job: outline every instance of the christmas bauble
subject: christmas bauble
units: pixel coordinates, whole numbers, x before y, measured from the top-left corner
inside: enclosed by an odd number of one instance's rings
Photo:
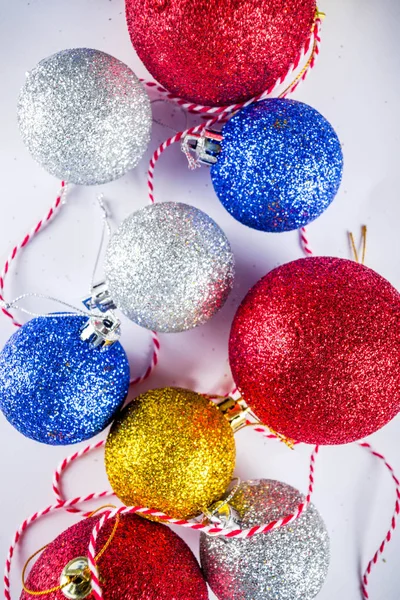
[[[316,8],[315,0],[205,0],[158,0],[152,3],[145,0],[126,0],[127,23],[133,46],[146,67],[155,78],[172,93],[187,100],[205,105],[225,105],[246,100],[264,91],[285,75],[292,63],[298,59],[301,49],[310,37]]]
[[[249,106],[233,116],[223,128],[222,150],[211,170],[212,182],[218,198],[233,217],[249,227],[270,232],[281,232],[296,229],[306,225],[318,217],[330,204],[338,191],[342,176],[343,158],[340,142],[330,123],[317,111],[304,103],[283,99],[269,99]]]
[[[134,600],[138,599],[155,600],[208,600],[207,587],[197,561],[185,542],[166,526],[150,522],[133,515],[122,515],[116,530],[115,535],[103,554],[97,561],[104,600]],[[44,591],[60,585],[60,577],[69,562],[79,557],[87,557],[90,535],[97,519],[93,517],[79,522],[62,533],[49,545],[34,565],[26,582],[26,587],[33,591]],[[116,519],[109,519],[103,527],[97,539],[96,550],[100,552],[110,537]],[[66,600],[63,591],[58,590],[44,596],[53,600]],[[72,598],[85,598],[93,600],[94,595],[89,592],[86,596],[82,594],[66,596]],[[19,600],[32,600],[32,595],[23,591]],[[70,588],[64,589],[68,594]]]
[[[228,241],[224,233],[210,217],[196,208],[184,204],[168,202],[148,206],[130,215],[111,238],[107,251],[105,265],[107,283],[114,301],[120,310],[134,322],[146,328],[163,332],[178,332],[195,327],[207,321],[222,307],[232,287],[234,275],[234,258]]]
[[[150,391],[140,396],[124,409],[114,423],[107,438],[105,457],[106,470],[113,490],[125,505],[139,505],[162,511],[171,517],[186,518],[199,514],[223,496],[231,480],[235,462],[235,444],[232,430],[228,421],[214,404],[201,395],[189,390],[178,388],[163,388]]]
[[[80,338],[80,332],[87,321],[87,317],[75,316],[47,316],[33,319],[21,327],[8,341],[0,354],[0,408],[9,422],[22,434],[37,441],[53,445],[64,445],[76,443],[91,438],[106,427],[122,404],[128,391],[130,375],[129,364],[124,350],[118,342],[103,349],[95,348]]]
[[[229,539],[201,534],[200,547],[201,564],[207,581],[219,600],[312,600],[319,592],[327,576],[330,555],[328,534],[323,520],[313,505],[309,505],[301,517],[292,523],[274,531],[245,539]],[[248,528],[278,519],[293,513],[304,498],[297,490],[284,483],[268,480],[244,481],[230,504],[240,513],[242,528]]]
[[[86,185],[106,183],[119,177],[137,165],[149,143],[152,118],[149,98],[138,78],[126,65],[108,54],[93,49],[79,48],[60,52],[41,61],[27,76],[19,97],[18,110],[18,119],[23,140],[34,158],[49,172],[58,178],[72,183]]]
[[[272,271],[258,282],[245,297],[235,316],[230,335],[230,361],[234,379],[247,403],[251,405],[260,419],[276,431],[294,440],[315,444],[339,444],[351,442],[373,433],[390,421],[400,411],[400,294],[382,277],[370,269],[352,261],[326,257],[314,257],[291,262]]]

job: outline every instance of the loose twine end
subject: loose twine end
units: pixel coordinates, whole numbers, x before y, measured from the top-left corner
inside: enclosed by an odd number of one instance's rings
[[[361,259],[359,253],[356,246],[354,236],[352,232],[348,233],[350,243],[354,258],[357,263],[364,265],[366,256],[367,234],[367,226],[363,225],[361,229]]]

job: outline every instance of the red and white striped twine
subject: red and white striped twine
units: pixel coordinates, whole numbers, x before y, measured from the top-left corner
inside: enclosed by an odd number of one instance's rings
[[[156,164],[164,151],[173,144],[182,141],[185,136],[199,133],[215,124],[223,116],[220,116],[202,123],[198,125],[177,133],[169,138],[158,147],[153,154],[150,160],[147,176],[148,198],[151,204],[155,203],[154,192],[154,173]]]
[[[300,243],[302,249],[306,256],[310,256],[313,255],[313,252],[310,245],[307,232],[306,227],[303,227],[298,230],[299,231]]]
[[[96,541],[100,531],[107,520],[121,514],[138,514],[156,517],[166,523],[193,529],[211,535],[221,535],[227,538],[249,538],[253,536],[270,532],[274,530],[288,525],[299,518],[302,515],[309,505],[314,486],[314,471],[315,459],[319,447],[315,447],[311,455],[308,493],[306,499],[299,505],[294,513],[274,521],[247,529],[225,529],[211,525],[207,525],[193,520],[189,521],[184,519],[174,519],[159,511],[153,510],[143,507],[123,507],[104,513],[93,529],[89,543],[88,554],[89,567],[91,572],[92,584],[92,592],[95,600],[102,600],[103,596],[100,584],[98,571],[95,560],[96,552]]]
[[[10,589],[10,571],[15,549],[28,527],[41,518],[56,511],[72,507],[78,504],[104,497],[103,494],[92,493],[85,497],[76,498],[64,501],[64,502],[51,505],[40,511],[36,512],[23,522],[16,532],[11,543],[8,554],[6,559],[4,575],[4,596],[7,600],[11,600]]]
[[[252,425],[252,429],[258,433],[262,435],[267,439],[277,439],[281,441],[283,440],[278,436],[272,433],[270,429],[266,426],[262,424],[258,424],[256,425],[252,422],[251,421],[247,421],[247,425]],[[293,446],[297,444],[297,442],[293,442]]]
[[[6,260],[2,271],[0,275],[0,301],[5,301],[4,294],[5,280],[10,268],[11,264],[16,258],[20,251],[26,247],[38,233],[44,229],[59,213],[62,207],[65,203],[66,195],[68,191],[68,185],[62,180],[60,190],[55,201],[40,221],[28,232],[20,243],[13,248],[9,256]],[[14,326],[20,327],[21,325],[7,308],[2,307],[1,310],[5,316],[11,319]]]
[[[64,472],[69,466],[73,462],[83,457],[89,453],[105,446],[105,440],[101,440],[101,441],[91,444],[67,457],[58,465],[53,477],[53,492],[58,503],[63,505],[66,501],[61,490],[62,476]],[[76,507],[66,508],[67,512],[76,513],[80,513],[84,511]],[[112,491],[104,491],[97,496],[101,498],[114,495]]]
[[[160,343],[157,332],[151,331],[153,349],[152,350],[152,356],[151,361],[149,365],[146,369],[143,374],[135,378],[131,379],[130,385],[136,385],[144,381],[149,378],[153,371],[156,367],[159,359]]]
[[[300,504],[294,513],[281,519],[247,529],[226,530],[194,521],[174,519],[161,512],[139,506],[131,507],[121,507],[112,511],[107,511],[96,524],[91,536],[88,553],[89,565],[92,577],[93,594],[96,600],[103,598],[95,561],[95,549],[97,537],[105,521],[119,514],[131,514],[135,513],[154,516],[167,523],[202,531],[211,535],[222,535],[229,538],[246,538],[271,531],[289,524],[300,517],[307,508],[313,492],[315,459],[319,448],[315,447],[311,455],[308,493],[304,502]],[[320,50],[320,33],[321,19],[317,17],[312,34],[296,62],[292,65],[287,74],[268,90],[246,102],[225,107],[206,107],[189,103],[174,96],[154,82],[144,82],[148,87],[153,88],[166,97],[189,111],[206,115],[215,115],[214,119],[178,133],[167,140],[155,151],[151,160],[148,175],[149,200],[154,203],[154,168],[162,153],[171,145],[182,140],[188,134],[198,133],[237,110],[268,97],[298,68],[300,63],[310,50],[311,42],[313,46],[313,55],[301,78],[285,91],[284,96],[294,91],[305,78],[313,67]],[[92,451],[104,446],[106,441],[102,440],[83,449],[64,459],[55,472],[53,482],[53,491],[57,499],[57,503],[33,514],[21,524],[12,541],[6,561],[4,579],[4,598],[11,600],[9,575],[15,548],[28,527],[42,517],[55,511],[62,509],[72,512],[83,512],[77,505],[115,494],[110,490],[64,501],[61,491],[61,478],[63,473],[71,463]],[[358,444],[384,463],[396,485],[396,501],[390,527],[383,541],[368,564],[362,579],[362,592],[365,599],[369,599],[368,587],[370,573],[392,538],[400,511],[400,483],[392,468],[383,455],[373,450],[369,443],[364,442]],[[12,262],[20,251],[58,214],[64,203],[67,190],[66,184],[62,182],[59,194],[48,212],[12,251],[6,261],[0,276],[0,300],[4,301],[4,292],[5,280]],[[130,384],[136,384],[148,378],[158,362],[159,341],[156,333],[152,331],[153,351],[151,363],[143,375],[132,380]],[[300,240],[303,250],[308,257],[312,254],[305,226],[299,230]],[[276,438],[264,425],[256,425],[254,430],[269,439]],[[2,312],[18,327],[22,326],[7,309],[2,307]]]
[[[256,102],[260,101],[272,96],[277,90],[298,68],[303,59],[309,52],[312,45],[312,53],[309,63],[302,74],[299,80],[297,80],[282,93],[280,97],[285,97],[289,94],[295,91],[301,81],[305,80],[308,74],[315,65],[320,49],[321,38],[320,33],[322,20],[318,13],[310,38],[308,39],[297,60],[289,69],[285,76],[281,77],[278,81],[267,90],[245,102],[235,104],[223,107],[207,107],[186,102],[170,93],[161,86],[154,82],[150,82],[142,80],[145,85],[154,89],[165,97],[191,112],[195,112],[208,115],[214,117],[211,121],[205,122],[184,131],[179,132],[165,141],[156,149],[151,158],[149,165],[147,182],[148,190],[148,195],[150,203],[154,203],[154,172],[156,164],[164,151],[173,144],[181,141],[185,136],[197,133],[210,127],[218,121],[223,120],[229,115]]]
[[[244,538],[268,532],[283,526],[287,525],[300,517],[306,509],[310,501],[313,492],[314,480],[315,457],[318,451],[317,446],[311,455],[308,493],[304,502],[299,505],[294,513],[278,520],[247,529],[224,530],[213,525],[206,525],[194,520],[176,519],[170,517],[164,513],[141,506],[129,507],[123,506],[113,511],[108,511],[97,524],[92,536],[88,554],[89,564],[91,566],[93,594],[95,598],[102,598],[94,557],[95,553],[94,548],[99,531],[107,519],[119,514],[130,514],[137,513],[156,517],[166,523],[202,531],[211,535],[223,535],[227,537],[235,537]],[[53,490],[58,502],[62,504],[65,502],[61,490],[61,484],[62,474],[71,463],[92,451],[104,447],[105,441],[91,445],[65,459],[56,470],[53,481]],[[264,437],[277,439],[275,435],[271,434],[266,426],[261,425],[253,428]],[[101,497],[113,495],[111,491],[102,492]],[[73,507],[66,510],[77,512],[81,509]]]
[[[288,524],[299,518],[309,504],[314,485],[314,473],[315,459],[318,452],[318,446],[312,452],[310,463],[309,487],[306,499],[293,514],[267,524],[263,524],[249,529],[225,530],[211,525],[207,525],[194,521],[173,519],[161,512],[138,506],[134,507],[121,507],[112,511],[105,512],[102,517],[96,524],[91,536],[88,553],[89,565],[92,573],[93,593],[95,599],[99,600],[103,597],[94,560],[96,540],[100,530],[106,520],[113,517],[117,514],[131,514],[135,513],[155,516],[167,523],[202,531],[211,535],[222,535],[226,537],[245,538],[268,532]],[[13,538],[6,561],[4,579],[4,596],[7,600],[11,600],[10,591],[10,570],[15,548],[27,528],[42,517],[55,511],[62,509],[69,511],[73,510],[82,512],[78,505],[97,499],[112,495],[111,491],[90,494],[84,497],[79,497],[69,500],[64,500],[60,491],[61,475],[72,462],[86,455],[93,450],[101,448],[106,442],[102,441],[87,447],[65,459],[59,466],[54,477],[53,490],[57,499],[57,504],[51,505],[41,511],[35,513],[23,522]],[[382,543],[367,567],[362,580],[362,592],[365,599],[369,599],[368,587],[371,571],[384,551],[387,543],[391,540],[400,511],[400,483],[394,472],[393,468],[387,461],[383,455],[377,452],[366,442],[360,442],[359,446],[367,450],[375,457],[382,461],[390,473],[396,487],[396,501],[390,527]],[[263,426],[254,429],[265,437],[268,429]]]
[[[368,590],[369,581],[369,577],[373,568],[377,563],[380,556],[384,553],[386,545],[391,541],[393,533],[396,528],[397,522],[400,512],[400,481],[396,476],[393,467],[389,464],[384,456],[374,450],[370,444],[366,442],[361,442],[359,446],[366,449],[375,457],[382,461],[385,466],[388,470],[395,484],[396,492],[395,508],[391,520],[389,529],[381,544],[368,564],[362,578],[362,582],[361,587],[364,599],[368,599],[370,598]]]
[[[391,540],[400,511],[400,483],[394,472],[393,468],[387,461],[383,455],[377,452],[366,442],[359,442],[359,446],[367,450],[375,457],[382,461],[389,471],[396,486],[396,496],[395,507],[390,527],[382,543],[368,564],[362,579],[362,591],[364,598],[368,599],[369,595],[367,590],[371,571],[384,551],[387,543]],[[261,525],[251,534],[267,532],[291,522],[300,516],[307,506],[313,491],[315,458],[319,448],[315,448],[311,456],[308,494],[305,503],[299,506],[297,512],[277,522],[265,526]],[[122,507],[113,513],[121,512],[125,515],[128,511],[157,516],[166,522],[185,527],[190,527],[197,530],[205,530],[210,527],[189,521],[170,519],[162,513],[141,507]],[[59,485],[62,473],[71,462],[93,450],[102,447],[105,442],[100,442],[90,446],[66,459],[61,464],[55,477],[56,482],[53,489],[59,502],[65,502],[59,489]],[[256,432],[270,439],[275,437],[264,424],[252,427]],[[250,537],[250,530],[237,530],[229,533],[228,537]],[[213,528],[207,532],[221,534],[221,529]],[[96,537],[92,538],[92,556],[94,551]],[[107,513],[104,517],[104,521],[114,515]],[[102,497],[113,494],[109,492],[103,492]],[[99,523],[96,535],[101,527]]]
[[[205,532],[211,535],[223,535],[227,537],[250,537],[270,531],[289,524],[301,516],[309,504],[314,484],[314,471],[315,457],[318,451],[318,446],[312,452],[310,463],[309,485],[307,497],[294,513],[278,520],[248,529],[225,530],[211,525],[205,525],[200,522],[175,519],[169,517],[160,511],[156,511],[143,507],[127,507],[123,506],[115,510],[105,512],[103,516],[98,522],[90,540],[90,548],[94,549],[99,531],[107,519],[111,518],[117,514],[131,514],[135,513],[155,516],[164,522]],[[36,512],[23,522],[15,534],[11,543],[5,564],[4,579],[4,596],[6,600],[11,600],[10,589],[10,572],[15,549],[22,536],[29,526],[43,517],[58,510],[65,510],[71,512],[84,512],[77,506],[87,502],[113,495],[112,491],[105,491],[98,493],[92,493],[84,497],[78,497],[68,500],[64,500],[60,488],[62,474],[71,463],[86,455],[90,452],[104,446],[105,440],[90,445],[66,458],[58,467],[53,480],[53,491],[58,502],[40,511]],[[89,549],[88,558],[92,576],[93,594],[96,599],[102,599],[102,593],[95,564],[93,551]],[[258,431],[264,435],[267,429],[263,428]],[[90,512],[83,515],[88,516]]]

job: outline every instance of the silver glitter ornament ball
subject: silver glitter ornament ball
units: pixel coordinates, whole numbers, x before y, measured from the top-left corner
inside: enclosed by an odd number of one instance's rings
[[[328,534],[324,522],[313,505],[310,505],[301,517],[291,524],[266,534],[261,534],[245,539],[229,539],[201,534],[200,545],[200,555],[202,567],[207,581],[219,600],[310,600],[316,597],[322,586],[327,575],[330,555]],[[247,528],[281,518],[292,513],[304,499],[300,492],[285,483],[269,480],[257,480],[242,483],[234,498],[230,503],[240,514],[242,528]]]
[[[72,183],[84,185],[101,184],[117,179],[136,166],[146,150],[149,141],[152,120],[150,102],[147,94],[139,80],[129,67],[112,56],[94,49],[81,48],[62,51],[43,60],[28,74],[20,95],[18,105],[18,120],[23,140],[34,158],[50,173],[58,178]]]
[[[148,206],[130,215],[111,238],[107,251],[105,265],[106,279],[112,298],[120,310],[133,321],[143,327],[162,332],[178,332],[193,328],[207,321],[223,306],[231,290],[234,277],[234,259],[229,242],[221,229],[208,215],[194,207],[179,203],[168,202]]]

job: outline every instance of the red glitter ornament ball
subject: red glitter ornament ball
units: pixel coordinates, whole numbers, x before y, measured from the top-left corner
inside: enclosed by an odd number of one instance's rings
[[[168,600],[208,600],[207,587],[199,566],[194,556],[186,543],[166,526],[154,523],[133,515],[123,515],[120,519],[114,538],[97,563],[104,600]],[[60,584],[60,577],[65,566],[72,560],[78,557],[87,556],[90,534],[99,516],[84,520],[66,530],[49,545],[34,565],[25,586],[30,590],[40,591],[50,589]],[[103,548],[111,534],[116,519],[109,519],[101,530],[96,544],[98,552]],[[60,589],[45,596],[47,600],[65,600],[65,596]],[[23,591],[20,600],[32,600],[33,596]],[[91,592],[86,599],[94,600]]]
[[[127,23],[133,45],[144,64],[157,81],[173,94],[192,102],[210,106],[223,105],[244,101],[264,91],[286,74],[289,68],[298,58],[302,48],[310,36],[316,9],[316,0],[126,0]]]
[[[274,430],[293,440],[315,444],[340,444],[354,441],[373,433],[390,421],[400,411],[400,294],[382,277],[370,269],[354,262],[336,258],[314,257],[295,261],[275,269],[259,281],[245,297],[235,316],[230,336],[230,361],[234,379],[244,398],[260,419]]]

